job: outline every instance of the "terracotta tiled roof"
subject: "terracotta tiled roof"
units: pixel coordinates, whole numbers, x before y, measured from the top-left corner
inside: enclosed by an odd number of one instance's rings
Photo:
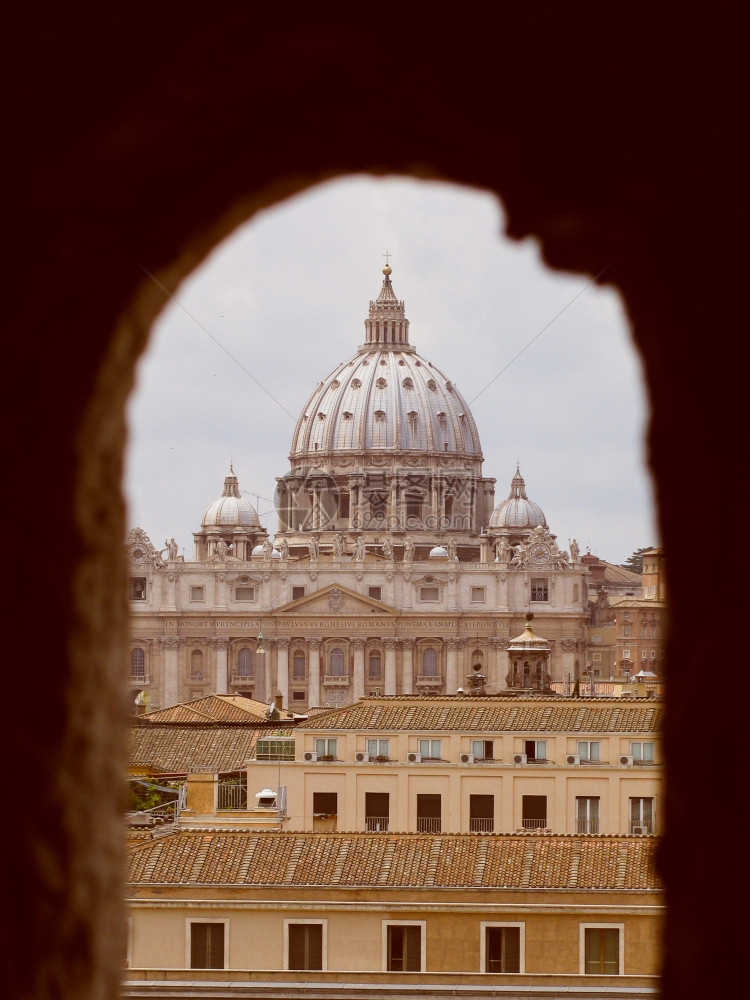
[[[434,888],[455,889],[530,888],[593,890],[653,890],[661,888],[655,869],[656,837],[458,834],[452,835],[337,833],[258,833],[203,830],[181,832],[154,840],[131,843],[129,883],[135,885],[180,885],[284,887],[295,886],[427,889]]]
[[[266,714],[268,707],[265,703],[239,696],[213,694],[195,700],[148,713],[140,718],[152,722],[238,722],[267,721]],[[280,716],[284,719],[294,719],[293,713],[283,709]]]
[[[300,723],[299,728],[307,730],[347,730],[389,732],[404,731],[434,732],[441,731],[491,732],[658,733],[662,724],[662,709],[652,698],[639,703],[588,699],[534,699],[406,698],[364,698],[353,706],[329,712]]]
[[[256,740],[260,737],[274,735],[279,730],[267,726],[237,725],[153,724],[134,724],[130,729],[129,764],[131,768],[146,768],[151,772],[167,774],[185,774],[189,771],[227,772],[241,769],[245,761],[254,757]]]

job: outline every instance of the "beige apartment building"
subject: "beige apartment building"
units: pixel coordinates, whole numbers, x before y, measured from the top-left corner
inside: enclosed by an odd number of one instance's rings
[[[202,987],[215,996],[247,995],[288,996],[284,989],[337,990],[340,997],[373,996],[373,988],[431,995],[452,987],[471,999],[494,985],[539,997],[652,996],[657,986],[663,901],[655,866],[654,837],[456,834],[282,833],[201,829],[132,840],[129,851],[127,968],[122,996],[162,995],[203,996]]]

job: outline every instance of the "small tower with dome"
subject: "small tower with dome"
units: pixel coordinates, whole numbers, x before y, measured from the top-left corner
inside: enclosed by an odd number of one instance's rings
[[[207,507],[203,515],[200,530],[194,533],[195,549],[195,561],[202,562],[227,554],[231,557],[243,561],[249,561],[254,548],[267,538],[267,531],[260,523],[257,512],[250,502],[241,496],[237,477],[231,464],[229,474],[225,477],[223,493]]]

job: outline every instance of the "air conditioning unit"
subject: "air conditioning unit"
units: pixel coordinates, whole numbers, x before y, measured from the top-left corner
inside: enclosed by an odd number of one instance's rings
[[[421,753],[407,753],[407,761],[411,763],[416,763],[421,762],[422,758]]]
[[[518,753],[513,755],[513,764],[527,764],[527,754],[523,753]]]
[[[627,766],[633,766],[634,760],[633,756],[627,755],[623,755],[619,757],[619,761],[620,765]]]
[[[580,755],[574,754],[569,754],[566,758],[566,763],[569,765],[579,765],[581,761]]]
[[[460,762],[465,764],[469,764],[474,763],[475,759],[474,754],[470,753],[462,753],[460,756]]]
[[[317,753],[312,751],[304,752],[303,757],[304,761],[317,761],[318,757]]]
[[[634,826],[632,831],[633,835],[648,835],[648,830],[646,826]]]
[[[359,763],[366,762],[370,762],[371,758],[369,754],[365,752],[355,752],[355,761]]]

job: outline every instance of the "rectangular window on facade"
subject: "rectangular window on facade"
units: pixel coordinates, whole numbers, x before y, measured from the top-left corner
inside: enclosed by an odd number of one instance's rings
[[[485,587],[471,587],[471,603],[485,603]]]
[[[637,761],[644,763],[654,763],[654,744],[650,741],[631,741],[630,748],[630,755]]]
[[[576,799],[576,832],[580,834],[598,834],[600,831],[599,826],[600,800],[598,796],[594,797],[588,796],[578,796]]]
[[[301,923],[285,922],[288,935],[287,969],[292,970],[323,971],[324,943],[324,921],[310,923]]]
[[[651,834],[655,833],[654,822],[654,801],[653,797],[631,797],[629,800],[629,831],[631,835],[636,834]]]
[[[202,586],[191,586],[189,589],[189,598],[191,602],[203,602],[205,599],[205,588]]]
[[[583,760],[594,762],[600,761],[600,741],[577,741],[577,753],[583,762]]]
[[[581,973],[589,975],[618,975],[622,973],[622,925],[581,925]]]
[[[319,739],[315,739],[315,750],[318,756],[318,759],[325,758],[337,759],[337,739],[317,738]]]
[[[292,691],[292,701],[303,702],[306,700],[306,693],[303,691]]]
[[[524,751],[529,761],[538,761],[543,762],[547,760],[547,740],[524,740]]]
[[[263,739],[258,739],[256,746],[256,760],[295,760],[295,742],[294,738],[265,738]]]
[[[631,658],[629,649],[624,649],[623,652],[623,658],[627,660],[630,660]]]
[[[441,796],[438,794],[417,794],[417,832],[422,833],[441,833]]]
[[[484,939],[483,944],[483,971],[489,973],[520,973],[522,969],[522,925],[493,925],[483,924]]]
[[[145,601],[146,599],[146,593],[147,589],[146,578],[140,577],[131,577],[129,580],[129,598],[132,602],[136,600]]]
[[[592,656],[593,661],[601,661],[602,657],[602,653],[596,652],[598,653],[593,653]]]
[[[313,792],[313,812],[315,816],[333,816],[337,815],[337,793],[333,792]]]
[[[532,578],[531,583],[531,594],[530,598],[532,602],[546,602],[549,600],[548,593],[548,580],[545,578]]]
[[[389,756],[389,740],[373,738],[366,741],[366,752],[373,760],[379,757],[388,758]]]
[[[221,969],[225,967],[225,922],[203,922],[191,921],[189,925],[190,933],[190,969]]]
[[[522,825],[523,829],[542,829],[547,827],[547,796],[531,795],[522,795]]]
[[[423,602],[437,602],[439,599],[439,587],[420,587],[420,600]]]
[[[301,598],[305,596],[305,586],[292,586],[292,600],[296,600]]]
[[[476,760],[494,760],[494,740],[471,740],[471,752],[474,756]]]
[[[306,677],[306,661],[304,652],[297,650],[292,653],[292,676],[295,681],[304,681]]]
[[[368,586],[368,596],[372,599],[379,601],[382,601],[382,587],[378,586]]]
[[[240,602],[251,602],[255,601],[255,587],[244,586],[239,586],[235,588],[234,593],[235,601]]]
[[[385,792],[365,792],[365,814],[366,828],[367,832],[388,832],[389,828],[389,793]]]
[[[399,924],[386,924],[386,970],[397,972],[422,972],[422,945],[423,923],[415,924]]]
[[[423,760],[435,759],[438,760],[442,759],[441,755],[442,741],[439,739],[420,739],[418,742],[418,750]]]
[[[472,794],[470,797],[470,815],[469,830],[473,833],[490,833],[494,831],[494,795],[488,794]]]

